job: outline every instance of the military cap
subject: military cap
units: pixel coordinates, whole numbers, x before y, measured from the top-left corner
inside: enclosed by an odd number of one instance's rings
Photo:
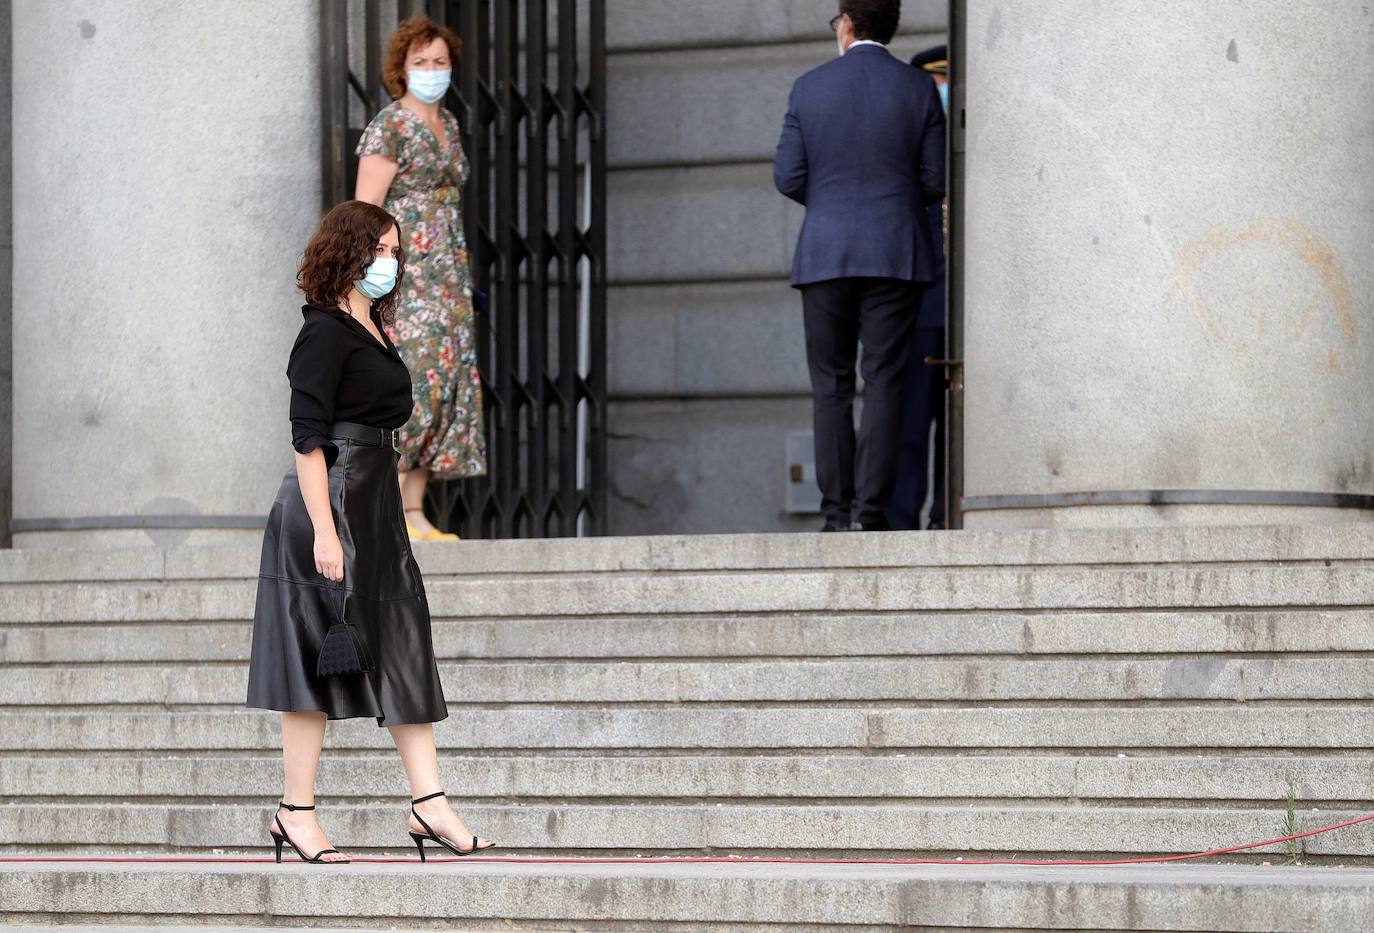
[[[928,72],[947,74],[948,70],[948,63],[947,46],[941,45],[924,50],[913,56],[910,61],[911,65]]]

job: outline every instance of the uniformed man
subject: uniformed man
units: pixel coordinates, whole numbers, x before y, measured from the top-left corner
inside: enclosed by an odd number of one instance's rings
[[[934,491],[927,528],[944,528],[944,490],[945,377],[943,367],[926,365],[926,358],[942,359],[945,355],[945,215],[947,200],[933,203],[927,209],[937,259],[936,280],[923,294],[916,325],[912,333],[904,386],[904,411],[898,455],[897,482],[888,511],[888,520],[894,529],[919,529],[922,508],[928,491]],[[924,50],[911,58],[911,65],[929,75],[936,87],[946,115],[948,111],[948,71],[947,48],[943,45]],[[932,422],[934,426],[934,470],[930,470]]]

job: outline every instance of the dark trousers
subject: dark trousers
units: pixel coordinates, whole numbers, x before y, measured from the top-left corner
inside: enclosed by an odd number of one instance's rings
[[[894,529],[915,529],[919,527],[920,513],[933,479],[933,496],[930,518],[931,525],[944,525],[944,470],[945,380],[943,368],[924,364],[926,358],[943,358],[945,354],[945,332],[943,327],[918,327],[912,333],[904,390],[904,416],[899,447],[896,485],[889,505],[888,520]],[[930,472],[931,437],[932,421],[935,425],[935,459],[933,477]]]
[[[847,528],[852,520],[883,525],[894,485],[903,414],[902,393],[910,339],[923,285],[903,280],[879,278],[842,278],[801,286],[808,364],[813,393],[816,473],[827,523]],[[856,382],[855,371],[859,343],[863,348],[860,370],[865,383],[862,419],[856,446],[853,412]]]

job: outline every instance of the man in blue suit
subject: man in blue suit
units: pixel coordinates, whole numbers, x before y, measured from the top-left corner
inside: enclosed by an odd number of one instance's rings
[[[791,284],[801,290],[808,361],[813,392],[816,467],[827,531],[889,529],[886,515],[894,487],[902,416],[902,389],[910,339],[924,287],[935,279],[937,267],[926,208],[945,194],[945,124],[939,97],[931,78],[892,56],[886,47],[899,26],[900,0],[842,0],[832,22],[841,56],[803,75],[794,83],[773,167],[777,190],[807,207],[794,258]],[[853,417],[858,344],[863,346],[861,369],[865,384],[863,415],[856,446]]]

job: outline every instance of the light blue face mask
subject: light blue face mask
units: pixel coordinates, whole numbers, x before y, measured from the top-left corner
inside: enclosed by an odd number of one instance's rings
[[[947,115],[949,108],[949,86],[947,81],[940,84],[938,91],[942,107]]]
[[[407,72],[407,87],[416,98],[425,103],[433,103],[441,99],[448,90],[451,80],[451,70],[438,71],[428,70],[421,71],[411,70]]]
[[[398,261],[394,258],[378,257],[365,270],[364,278],[354,281],[355,287],[370,299],[379,299],[392,291],[397,283]]]

